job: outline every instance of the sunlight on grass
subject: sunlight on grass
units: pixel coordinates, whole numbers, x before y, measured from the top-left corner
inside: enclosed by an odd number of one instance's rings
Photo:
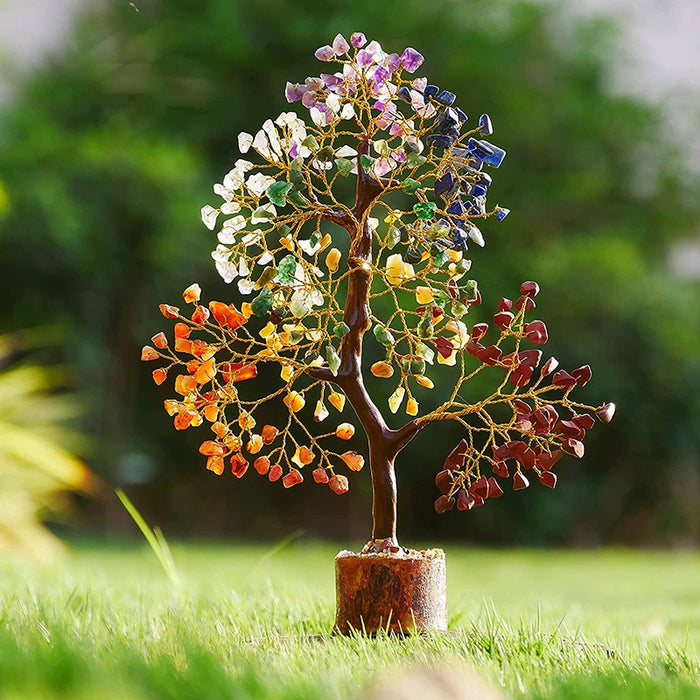
[[[10,562],[0,564],[0,697],[256,698],[269,697],[312,698],[349,697],[397,668],[457,664],[478,669],[479,674],[512,697],[533,698],[556,697],[691,698],[700,696],[697,644],[700,639],[700,557],[690,552],[637,552],[608,550],[591,552],[448,550],[451,634],[399,639],[381,636],[374,639],[329,637],[334,611],[333,547],[324,544],[297,541],[272,547],[174,544],[171,551],[182,585],[176,589],[146,544],[80,544],[68,564],[30,567]]]

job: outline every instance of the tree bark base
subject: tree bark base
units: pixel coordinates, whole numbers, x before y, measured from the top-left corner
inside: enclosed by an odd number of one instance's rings
[[[425,551],[412,551],[400,554],[356,554],[349,552],[340,552],[335,558],[336,582],[336,611],[335,632],[347,635],[354,631],[372,635],[382,630],[393,633],[404,634],[428,631],[445,631],[447,627],[447,593],[445,556],[442,550],[434,549]]]

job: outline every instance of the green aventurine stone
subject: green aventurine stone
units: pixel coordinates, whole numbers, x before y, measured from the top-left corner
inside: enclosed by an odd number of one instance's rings
[[[303,189],[306,184],[303,174],[298,170],[290,170],[289,177],[290,180],[294,189],[299,190]]]
[[[426,361],[427,363],[432,364],[434,360],[434,351],[429,347],[422,343],[417,344],[415,351],[417,355]]]
[[[260,293],[251,303],[251,309],[256,316],[264,316],[269,313],[273,306],[273,294],[271,290],[265,288]]]
[[[449,252],[443,250],[433,255],[434,265],[439,268],[443,266],[450,258]]]
[[[361,167],[365,172],[369,172],[373,169],[374,159],[366,155],[361,155],[360,158]]]
[[[309,242],[312,247],[318,245],[323,237],[319,231],[314,231],[310,236]]]
[[[433,334],[432,311],[432,307],[429,307],[417,325],[417,335],[421,338],[430,338]]]
[[[335,160],[335,164],[338,170],[338,174],[344,177],[348,175],[351,171],[354,165],[352,161],[344,158],[338,158]]]
[[[287,236],[291,233],[291,229],[288,225],[284,224],[278,226],[276,230],[280,238],[283,238]]]
[[[416,215],[421,219],[425,220],[429,220],[433,218],[435,214],[437,207],[436,203],[432,202],[419,202],[414,205],[413,210]]]
[[[406,163],[409,167],[413,168],[420,167],[426,163],[426,157],[415,153],[408,153],[406,157]]]
[[[468,280],[464,287],[464,293],[467,301],[472,302],[477,300],[478,296],[478,288],[476,280]]]
[[[376,340],[381,344],[385,346],[389,347],[393,345],[395,341],[393,335],[384,327],[379,325],[375,325],[373,330]]]
[[[399,228],[393,225],[389,229],[387,239],[387,245],[389,249],[393,249],[400,241],[401,234]]]
[[[285,206],[287,195],[293,186],[291,183],[285,182],[275,182],[267,188],[266,194],[270,201],[277,206]]]
[[[294,318],[302,318],[308,315],[312,311],[312,306],[309,295],[303,294],[299,295],[295,294],[292,298],[290,305],[290,309]]]
[[[266,267],[262,272],[260,276],[256,281],[254,287],[257,290],[262,288],[274,279],[276,272],[274,267]]]
[[[414,195],[420,186],[420,182],[412,178],[408,178],[402,183],[401,187],[402,191],[409,195]]]
[[[298,191],[291,191],[288,196],[288,200],[292,203],[300,207],[307,207],[310,203],[308,199]]]
[[[290,254],[284,257],[280,262],[277,268],[277,279],[280,284],[286,286],[290,286],[294,284],[297,266],[297,262],[293,255]]]
[[[308,135],[301,143],[301,145],[313,151],[319,150],[319,145],[317,141],[313,135]]]
[[[317,160],[324,162],[328,162],[334,159],[334,151],[330,146],[326,146],[318,151],[316,155]]]
[[[332,331],[333,335],[340,339],[341,339],[350,332],[350,328],[344,322],[340,322],[334,327]]]
[[[328,363],[329,368],[333,376],[337,376],[338,371],[340,366],[340,358],[332,346],[327,346],[325,349],[325,353],[326,359]]]
[[[272,219],[275,215],[267,208],[269,205],[259,207],[253,212],[252,216],[258,219]]]
[[[426,367],[425,362],[422,358],[412,357],[406,357],[401,359],[401,365],[404,372],[413,375],[423,375]]]
[[[304,159],[300,156],[291,161],[290,168],[292,171],[299,171],[303,170],[304,166]]]
[[[450,306],[450,315],[458,319],[465,315],[468,311],[468,306],[467,306],[461,302],[453,302]]]
[[[461,260],[456,263],[457,270],[460,272],[465,273],[469,271],[473,262],[469,259],[462,258]]]
[[[300,343],[304,336],[304,331],[296,328],[294,328],[290,331],[289,331],[287,336],[290,344],[294,345]]]

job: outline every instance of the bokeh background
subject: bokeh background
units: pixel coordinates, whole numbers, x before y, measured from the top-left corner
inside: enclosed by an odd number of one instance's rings
[[[487,247],[474,253],[474,271],[489,309],[527,278],[540,281],[539,309],[550,330],[549,350],[567,367],[591,363],[595,378],[579,395],[592,404],[612,399],[619,407],[613,424],[591,431],[585,460],[564,459],[556,494],[538,487],[469,513],[434,514],[434,477],[459,433],[448,425],[425,430],[399,459],[399,529],[404,543],[454,540],[486,544],[591,545],[617,543],[660,546],[695,545],[700,539],[700,78],[700,9],[694,0],[566,3],[516,0],[355,1],[271,0],[115,0],[3,0],[0,4],[0,262],[0,541],[27,543],[27,528],[41,518],[60,533],[116,534],[134,530],[112,489],[123,486],[146,518],[174,537],[278,538],[300,527],[312,536],[347,541],[369,536],[370,494],[368,474],[358,474],[342,499],[308,481],[289,492],[250,473],[242,481],[205,472],[197,447],[202,432],[176,433],[160,404],[169,392],[153,385],[138,350],[162,325],[157,303],[176,301],[182,289],[197,279],[210,297],[235,300],[237,291],[219,280],[208,257],[216,241],[199,220],[199,210],[236,156],[236,135],[287,109],[282,87],[319,71],[312,52],[339,32],[363,31],[393,52],[413,45],[427,56],[420,73],[456,92],[472,117],[488,110],[508,157],[494,179],[492,198],[513,211],[505,223],[487,225]],[[84,475],[58,446],[78,455],[96,476]],[[2,421],[26,431],[5,442]],[[365,449],[360,436],[350,448]]]

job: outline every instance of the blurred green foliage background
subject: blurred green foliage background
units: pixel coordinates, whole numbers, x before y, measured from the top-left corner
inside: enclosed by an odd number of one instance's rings
[[[113,2],[85,17],[67,48],[21,86],[16,98],[0,116],[0,186],[1,332],[54,321],[66,330],[60,358],[72,371],[85,412],[83,428],[92,441],[84,458],[109,484],[128,486],[142,509],[168,533],[200,535],[278,536],[300,526],[316,536],[361,539],[369,533],[369,475],[360,473],[343,499],[309,482],[289,493],[250,474],[241,481],[204,472],[196,434],[176,434],[160,403],[169,393],[152,385],[149,368],[138,362],[140,346],[162,326],[157,303],[177,303],[181,289],[198,279],[209,297],[235,301],[237,291],[218,280],[209,256],[216,239],[199,222],[199,207],[213,199],[210,189],[236,159],[236,135],[287,109],[282,87],[321,70],[312,52],[339,32],[363,31],[392,52],[413,45],[427,56],[420,74],[455,92],[472,118],[488,110],[496,127],[495,141],[510,153],[495,177],[490,199],[513,210],[506,222],[486,227],[487,248],[472,255],[485,305],[469,321],[476,322],[527,278],[540,281],[539,315],[550,327],[549,349],[566,367],[591,363],[595,378],[579,395],[593,404],[612,399],[619,405],[615,422],[591,432],[584,461],[563,460],[556,494],[535,487],[470,513],[433,514],[434,476],[459,435],[455,426],[437,426],[423,433],[399,459],[399,528],[403,542],[450,539],[500,543],[696,543],[700,538],[700,364],[700,299],[697,281],[675,277],[666,260],[672,242],[696,235],[700,227],[700,184],[683,167],[682,148],[668,131],[658,108],[608,90],[617,32],[604,20],[572,20],[563,6],[521,1],[495,3],[485,0],[314,2],[310,0],[139,0],[135,3]],[[84,504],[83,527],[115,528],[125,521],[111,492],[103,498]],[[365,449],[360,436],[350,448]]]

